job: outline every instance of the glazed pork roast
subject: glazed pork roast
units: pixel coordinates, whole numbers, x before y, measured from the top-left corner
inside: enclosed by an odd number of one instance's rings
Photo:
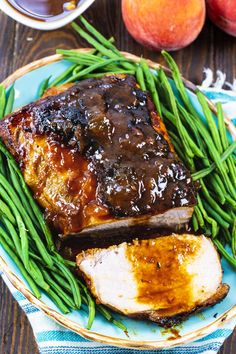
[[[140,90],[133,76],[118,75],[84,80],[70,87],[54,88],[48,91],[47,96],[22,108],[4,119],[0,123],[0,136],[19,164],[25,179],[32,191],[35,198],[44,209],[47,222],[63,236],[109,231],[140,225],[147,227],[164,227],[179,228],[191,218],[195,203],[194,188],[189,172],[176,155],[163,122],[155,111],[154,106],[148,94]]]

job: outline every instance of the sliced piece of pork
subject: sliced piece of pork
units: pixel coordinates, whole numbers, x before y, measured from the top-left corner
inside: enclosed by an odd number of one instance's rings
[[[196,236],[188,234],[179,235],[174,234],[147,240],[135,241],[131,244],[125,243],[105,249],[91,249],[77,255],[77,265],[92,293],[98,302],[128,316],[152,320],[163,326],[170,326],[176,324],[182,319],[200,308],[212,305],[223,299],[227,294],[229,289],[228,285],[222,283],[222,270],[219,256],[211,240],[203,236]]]

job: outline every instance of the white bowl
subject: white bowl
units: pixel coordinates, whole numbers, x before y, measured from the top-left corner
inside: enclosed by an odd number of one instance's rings
[[[53,20],[51,21],[42,21],[28,17],[29,16],[25,15],[9,4],[9,2],[5,0],[0,0],[0,9],[13,19],[29,27],[41,30],[54,30],[58,28],[62,27],[69,23],[84,12],[95,0],[81,0],[75,10],[73,10],[67,15],[62,18]]]

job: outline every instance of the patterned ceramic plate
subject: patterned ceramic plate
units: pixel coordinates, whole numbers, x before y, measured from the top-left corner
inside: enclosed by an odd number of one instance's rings
[[[88,331],[86,327],[87,316],[85,312],[81,311],[74,311],[67,315],[62,315],[49,298],[44,293],[40,301],[34,297],[13,261],[12,261],[0,245],[0,266],[6,274],[11,282],[18,290],[22,292],[29,301],[62,325],[89,339],[113,345],[141,349],[153,349],[169,347],[178,345],[192,341],[212,332],[224,322],[236,316],[235,293],[236,295],[236,279],[235,272],[225,260],[222,261],[224,272],[223,281],[231,286],[228,296],[220,303],[199,313],[192,316],[178,327],[179,338],[173,339],[173,335],[168,331],[164,331],[154,323],[131,319],[123,316],[119,316],[128,329],[128,336],[121,330],[111,324],[99,315],[97,315],[92,330]],[[31,102],[37,98],[38,88],[43,79],[49,76],[56,77],[68,67],[70,63],[63,61],[59,55],[55,55],[35,62],[20,69],[3,82],[7,86],[15,81],[16,98],[14,108],[16,108]],[[185,80],[185,84],[188,89],[188,93],[196,109],[201,112],[198,102],[193,91],[196,86]],[[229,130],[235,140],[236,134],[233,124],[225,117]],[[149,61],[150,66],[158,68],[158,64]],[[139,58],[133,56],[125,52],[126,57],[131,57],[138,60]],[[214,111],[213,105],[209,103]]]

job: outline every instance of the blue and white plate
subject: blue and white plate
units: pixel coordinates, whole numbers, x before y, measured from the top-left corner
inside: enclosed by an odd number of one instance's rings
[[[192,341],[204,336],[212,332],[217,328],[221,326],[223,322],[236,317],[236,277],[235,270],[223,259],[222,263],[224,271],[223,281],[231,286],[227,297],[220,303],[197,314],[192,315],[189,319],[183,322],[178,328],[179,337],[174,339],[171,333],[150,322],[131,319],[121,315],[117,315],[123,322],[128,329],[128,336],[121,330],[111,324],[98,314],[97,314],[91,331],[86,329],[87,315],[83,310],[78,311],[74,311],[66,315],[62,314],[50,299],[44,293],[39,301],[35,298],[15,264],[0,245],[0,266],[6,274],[13,285],[33,304],[62,325],[89,339],[113,345],[121,346],[139,349],[151,349],[164,348],[178,345]],[[60,55],[55,55],[32,63],[18,70],[3,82],[7,86],[15,82],[16,95],[14,109],[38,99],[38,89],[43,79],[52,75],[52,79],[60,74],[71,64],[61,59]],[[188,93],[196,109],[201,113],[200,107],[193,91],[195,86],[189,82],[185,81],[186,87],[188,87]],[[235,129],[232,123],[226,118],[229,130],[234,138],[236,138]],[[150,66],[158,68],[158,64],[149,61]],[[126,53],[126,57],[131,57],[138,60],[138,58]]]

